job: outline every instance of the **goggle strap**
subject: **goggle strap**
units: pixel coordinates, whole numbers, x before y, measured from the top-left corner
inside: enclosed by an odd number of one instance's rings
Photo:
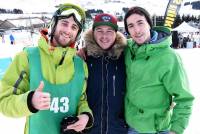
[[[55,23],[51,25],[51,32],[49,36],[50,36],[50,42],[52,42],[54,34],[56,27],[56,26],[58,22],[58,17],[56,16],[54,16],[52,22]]]

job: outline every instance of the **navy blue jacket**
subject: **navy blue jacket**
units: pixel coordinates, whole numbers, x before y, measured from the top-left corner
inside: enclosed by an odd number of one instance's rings
[[[91,37],[92,33],[88,32],[85,36],[87,56],[86,62],[88,66],[89,77],[88,78],[87,92],[88,102],[89,106],[93,112],[94,120],[94,126],[90,129],[89,134],[127,134],[127,126],[125,122],[124,115],[124,106],[125,84],[126,86],[125,79],[126,79],[125,70],[124,57],[123,50],[125,46],[125,39],[121,34],[117,33],[117,38],[116,43],[113,47],[109,52],[104,52],[96,43]]]

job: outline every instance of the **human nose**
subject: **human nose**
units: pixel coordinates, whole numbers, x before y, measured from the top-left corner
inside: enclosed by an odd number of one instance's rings
[[[108,36],[107,32],[102,32],[101,35],[102,38],[106,38]]]
[[[72,28],[68,26],[65,26],[63,29],[64,32],[69,34],[70,33],[72,32]]]
[[[141,31],[139,27],[137,25],[134,29],[135,33],[139,33]]]

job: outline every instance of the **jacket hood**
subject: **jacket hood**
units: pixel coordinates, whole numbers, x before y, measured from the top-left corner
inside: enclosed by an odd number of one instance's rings
[[[162,42],[167,39],[167,38],[171,36],[171,30],[169,28],[161,26],[156,26],[158,27],[153,27],[152,31],[155,31],[157,34],[157,38],[155,42],[149,44],[156,44]]]
[[[105,53],[108,54],[109,57],[115,58],[119,58],[119,57],[123,51],[126,45],[126,39],[123,35],[122,33],[118,32],[117,32],[115,44],[114,45],[110,50],[106,51],[99,47],[95,40],[94,41],[93,32],[92,30],[88,30],[85,34],[84,39],[85,40],[85,44],[86,48],[85,47],[88,56],[101,56],[105,54]]]

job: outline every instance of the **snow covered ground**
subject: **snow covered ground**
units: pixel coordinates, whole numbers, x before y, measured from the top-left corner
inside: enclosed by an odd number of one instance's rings
[[[199,113],[200,109],[200,90],[199,92],[200,86],[200,81],[199,83],[200,77],[200,49],[196,48],[192,49],[182,49],[176,50],[181,56],[183,60],[184,65],[188,75],[191,89],[191,92],[194,94],[195,98],[194,104],[193,111],[189,124],[184,134],[200,134],[200,128],[198,124],[200,117]],[[0,112],[0,134],[23,134],[24,125],[25,121],[25,118],[10,118],[3,116]],[[19,45],[18,47],[17,45],[15,46],[7,45],[6,47],[2,47],[0,43],[0,58],[3,57],[10,55],[11,57],[17,52],[21,51],[23,47]]]
[[[185,68],[187,72],[190,84],[191,90],[191,91],[195,97],[194,105],[193,107],[193,111],[192,115],[190,119],[189,125],[186,130],[184,134],[200,134],[200,130],[199,123],[198,123],[200,119],[200,113],[199,115],[200,107],[200,61],[200,49],[198,48],[194,48],[196,49],[181,49],[177,50],[178,54],[179,52],[181,56],[182,57]]]

